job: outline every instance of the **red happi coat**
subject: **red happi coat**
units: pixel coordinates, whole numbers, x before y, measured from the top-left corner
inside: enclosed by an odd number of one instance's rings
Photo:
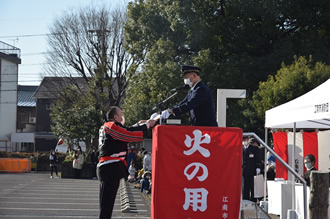
[[[132,142],[138,142],[143,140],[143,132],[147,130],[147,126],[146,125],[130,127],[126,127],[122,125],[118,122],[107,122],[100,128],[99,135],[99,157],[100,161],[98,165],[98,176],[100,180],[110,180],[123,178],[127,177],[127,169],[124,161],[127,156],[127,143]],[[113,159],[102,161],[105,158],[109,159],[109,157],[113,158]]]

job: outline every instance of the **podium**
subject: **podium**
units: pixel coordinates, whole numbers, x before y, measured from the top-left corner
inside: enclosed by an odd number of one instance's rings
[[[188,218],[193,219],[204,218],[239,218],[241,186],[242,148],[242,141],[243,133],[241,129],[237,128],[204,127],[192,126],[172,126],[160,125],[153,128],[152,179],[151,210],[151,219],[177,219]]]

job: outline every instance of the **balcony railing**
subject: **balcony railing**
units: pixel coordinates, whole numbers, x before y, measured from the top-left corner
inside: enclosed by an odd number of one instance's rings
[[[18,58],[20,58],[21,54],[21,50],[18,48],[8,44],[0,41],[0,52],[1,52],[8,55],[14,56]]]

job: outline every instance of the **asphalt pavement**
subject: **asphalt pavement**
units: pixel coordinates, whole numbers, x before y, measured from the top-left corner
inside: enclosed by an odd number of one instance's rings
[[[44,218],[51,219],[72,218],[97,219],[99,211],[98,197],[99,193],[99,184],[98,180],[49,178],[49,172],[33,172],[31,173],[0,173],[0,218],[3,219],[24,219],[29,219],[33,218],[38,219]],[[136,189],[129,183],[122,182],[116,200],[112,218],[131,219],[135,218],[142,219],[150,219],[150,207],[138,189]]]

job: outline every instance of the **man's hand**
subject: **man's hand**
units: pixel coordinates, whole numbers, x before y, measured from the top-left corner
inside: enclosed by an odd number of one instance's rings
[[[156,122],[158,121],[154,120],[148,120],[147,123],[147,127],[149,128],[155,126]]]
[[[259,175],[261,171],[260,168],[256,168],[256,175]]]
[[[154,113],[150,116],[150,120],[154,120],[155,118],[159,116],[159,113]]]
[[[148,121],[146,120],[140,120],[138,123],[139,125],[144,124]]]
[[[161,117],[161,118],[166,119],[171,115],[169,111],[170,110],[164,110],[163,112],[162,110]]]

